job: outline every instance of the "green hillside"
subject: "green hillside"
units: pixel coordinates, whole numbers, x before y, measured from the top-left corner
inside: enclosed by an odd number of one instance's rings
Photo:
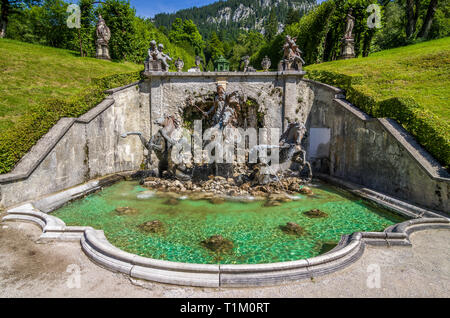
[[[350,76],[355,78],[353,87],[373,97],[378,101],[393,97],[410,97],[445,121],[450,121],[450,37],[426,42],[418,44],[387,50],[372,54],[368,57],[349,60],[342,60],[307,66],[306,71],[327,71]]]
[[[312,65],[305,68],[310,78],[343,88],[347,91],[347,98],[353,103],[374,117],[390,117],[395,119],[400,123],[430,152],[445,165],[450,165],[450,37],[374,53],[368,57],[336,61]]]
[[[83,93],[91,84],[92,78],[98,78],[115,74],[133,72],[142,70],[143,66],[130,63],[117,63],[89,58],[80,58],[76,53],[72,51],[36,45],[1,38],[0,43],[0,132],[20,121],[22,115],[32,107],[41,103],[50,98],[69,98]]]

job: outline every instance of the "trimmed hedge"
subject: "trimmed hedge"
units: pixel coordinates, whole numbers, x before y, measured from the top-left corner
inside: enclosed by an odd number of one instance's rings
[[[123,86],[141,79],[141,72],[131,72],[93,79],[90,86],[84,90],[84,95],[66,99],[50,98],[44,102],[31,108],[24,116],[22,116],[19,123],[8,129],[0,136],[0,174],[10,172],[16,164],[32,147],[44,135],[63,117],[78,117],[85,113],[100,103],[108,95],[103,91],[113,88]]]
[[[448,169],[450,165],[450,125],[440,119],[435,115],[420,105],[413,98],[390,98],[382,101],[378,101],[367,92],[364,92],[354,86],[362,83],[362,78],[357,76],[350,76],[327,71],[308,71],[307,78],[342,88],[346,91],[346,98],[352,103],[371,116],[379,118],[386,117],[394,119],[401,125],[431,154],[446,168]]]

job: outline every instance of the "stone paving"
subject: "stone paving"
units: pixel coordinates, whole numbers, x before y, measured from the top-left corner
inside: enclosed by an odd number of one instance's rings
[[[345,269],[329,275],[272,287],[242,288],[193,288],[168,285],[135,280],[124,275],[111,272],[100,267],[89,260],[80,249],[79,243],[64,243],[60,242],[41,244],[36,243],[41,233],[40,229],[35,225],[23,223],[5,223],[0,225],[0,297],[180,297],[280,297],[284,298],[293,297],[450,297],[450,230],[427,230],[414,233],[411,238],[414,247],[377,247],[369,246],[360,260]],[[380,273],[379,282],[375,275],[378,269]]]

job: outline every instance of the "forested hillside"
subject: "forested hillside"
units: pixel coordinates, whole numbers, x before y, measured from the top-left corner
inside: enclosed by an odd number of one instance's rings
[[[205,6],[181,10],[173,14],[167,14],[163,13],[155,16],[154,23],[158,27],[170,28],[176,18],[186,19],[190,19],[197,25],[200,32],[204,38],[210,38],[212,32],[216,32],[222,40],[236,40],[238,35],[242,30],[249,31],[257,31],[263,33],[272,32],[270,29],[271,18],[276,19],[275,28],[276,33],[283,31],[290,9],[295,11],[299,18],[314,7],[316,4],[316,0],[228,0],[226,1],[221,1]]]

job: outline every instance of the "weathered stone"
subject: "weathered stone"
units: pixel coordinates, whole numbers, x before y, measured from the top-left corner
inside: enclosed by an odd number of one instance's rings
[[[209,203],[216,204],[221,204],[225,203],[225,199],[221,197],[214,197],[209,200],[211,202]]]
[[[139,225],[139,229],[140,229],[143,231],[153,233],[160,233],[165,231],[165,225],[159,220],[152,220],[154,221],[149,221]]]
[[[202,245],[206,248],[212,251],[219,253],[228,253],[232,251],[233,247],[233,242],[227,239],[226,239],[221,235],[215,235],[201,242]]]
[[[314,210],[307,211],[303,213],[306,216],[310,218],[324,218],[328,217],[328,214],[318,209],[312,209]]]
[[[134,215],[139,213],[139,211],[137,209],[128,207],[119,207],[114,210],[120,215]]]
[[[270,200],[268,200],[264,205],[265,207],[269,207],[280,206],[282,203],[278,201]]]
[[[305,230],[300,226],[297,224],[293,222],[289,222],[284,226],[280,226],[281,230],[287,234],[299,236],[302,236],[306,234]]]
[[[286,202],[291,202],[292,200],[293,199],[283,193],[279,194],[273,194],[269,195],[268,199],[271,201]]]
[[[101,15],[99,15],[99,18],[98,23],[96,29],[96,34],[97,38],[96,43],[97,46],[96,51],[96,57],[97,59],[101,59],[110,60],[109,47],[109,41],[111,37],[111,33],[109,29]]]
[[[308,187],[306,186],[301,187],[298,191],[299,193],[308,195],[312,195],[314,194],[312,190]]]
[[[178,199],[174,198],[169,198],[163,203],[167,205],[173,205],[171,206],[177,205],[181,202]]]

